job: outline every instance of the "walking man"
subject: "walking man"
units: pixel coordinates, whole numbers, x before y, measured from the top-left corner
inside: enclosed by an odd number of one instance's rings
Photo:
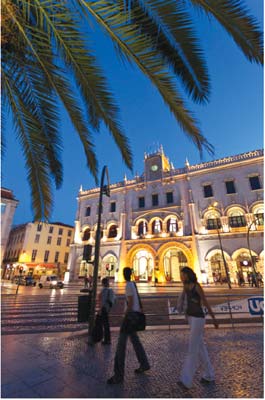
[[[124,372],[126,349],[127,341],[129,336],[138,360],[140,365],[135,371],[135,373],[143,373],[151,368],[150,366],[144,349],[136,332],[126,333],[123,328],[124,324],[122,323],[118,340],[115,357],[114,366],[114,375],[108,379],[107,384],[118,384],[123,382],[124,378]],[[140,312],[141,310],[140,304],[135,283],[131,281],[131,276],[132,272],[131,268],[127,267],[123,269],[123,274],[126,281],[126,288],[125,293],[126,297],[125,312],[125,318],[127,313],[132,312]]]
[[[111,343],[110,329],[109,322],[109,314],[110,310],[113,305],[114,301],[114,295],[113,291],[109,286],[109,279],[106,277],[102,279],[102,284],[103,288],[99,296],[99,299],[101,311],[102,323],[103,325],[104,339],[102,342],[103,345],[110,345]]]

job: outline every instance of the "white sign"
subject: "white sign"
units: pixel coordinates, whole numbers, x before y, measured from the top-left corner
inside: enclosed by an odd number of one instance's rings
[[[264,296],[252,296],[244,299],[232,301],[212,306],[212,309],[215,314],[216,318],[230,317],[230,311],[231,309],[232,316],[248,318],[260,316],[264,315]],[[169,319],[181,319],[184,315],[179,314],[175,307],[172,307],[168,299],[168,309]],[[207,311],[204,307],[204,311],[206,315],[206,318],[211,317],[207,313]]]

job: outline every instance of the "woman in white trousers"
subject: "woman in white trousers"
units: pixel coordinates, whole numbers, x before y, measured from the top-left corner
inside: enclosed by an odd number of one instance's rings
[[[218,328],[218,324],[210,306],[206,298],[203,290],[197,281],[196,275],[192,269],[188,267],[184,267],[181,272],[181,281],[182,279],[184,289],[181,297],[183,302],[182,307],[187,317],[190,328],[190,332],[188,353],[185,359],[181,373],[179,384],[187,389],[191,389],[194,376],[199,364],[201,364],[202,370],[202,374],[201,383],[207,384],[214,381],[214,371],[210,361],[207,349],[205,345],[203,336],[204,332],[205,318],[202,306],[203,304],[208,310],[210,315],[212,316],[215,328]]]

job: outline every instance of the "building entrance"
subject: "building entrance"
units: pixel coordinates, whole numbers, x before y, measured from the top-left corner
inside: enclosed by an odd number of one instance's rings
[[[133,259],[133,268],[134,272],[135,280],[140,281],[150,281],[152,278],[153,272],[154,262],[152,254],[145,250],[139,250],[135,255]]]

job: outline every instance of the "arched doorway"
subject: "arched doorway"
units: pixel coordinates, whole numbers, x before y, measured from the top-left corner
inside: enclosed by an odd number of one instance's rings
[[[216,283],[227,283],[227,278],[226,271],[223,258],[221,252],[216,252],[216,253],[212,255],[209,259],[210,265],[210,269],[212,273],[213,281]],[[224,254],[225,259],[228,272],[229,273],[230,273],[229,269],[228,258],[226,254]]]
[[[149,252],[148,251],[143,249],[144,250],[140,250],[134,255],[133,260],[133,267],[135,278],[135,280],[142,281],[150,281],[152,278],[154,267],[154,262],[153,255]]]
[[[182,268],[188,265],[188,262],[186,257],[182,250],[175,248],[166,251],[163,261],[164,271],[165,277],[167,281],[180,281],[180,272]]]
[[[101,275],[100,273],[101,278],[106,277],[114,278],[116,270],[118,266],[118,260],[116,256],[112,254],[107,254],[103,259],[101,265]]]

